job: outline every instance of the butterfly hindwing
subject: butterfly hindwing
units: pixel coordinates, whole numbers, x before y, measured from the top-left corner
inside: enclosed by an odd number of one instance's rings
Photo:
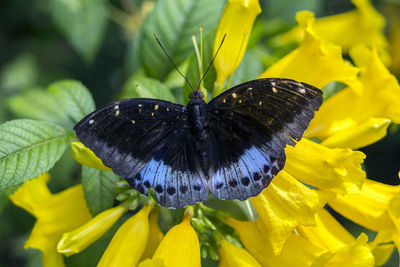
[[[210,187],[215,197],[219,199],[232,199],[245,200],[250,197],[258,195],[272,180],[273,176],[277,174],[283,167],[285,159],[274,159],[261,150],[254,146],[244,150],[243,154],[239,157],[237,161],[231,161],[229,164],[223,165],[217,170],[210,181],[211,183]]]
[[[173,207],[178,207],[206,200],[209,191],[203,185],[200,175],[195,173],[195,166],[193,161],[197,157],[187,153],[193,153],[189,140],[190,136],[186,116],[186,107],[166,101],[151,99],[127,99],[118,101],[97,110],[88,115],[77,124],[74,129],[79,140],[90,149],[109,167],[117,174],[126,178],[130,184],[140,192],[146,194],[151,186],[154,190],[159,203],[164,206]]]
[[[209,128],[217,140],[219,151],[214,154],[212,169],[208,175],[212,178],[209,182],[211,191],[218,197],[226,199],[246,199],[259,193],[267,186],[272,178],[269,174],[275,175],[283,168],[285,160],[284,148],[288,144],[294,146],[303,134],[314,114],[322,102],[322,92],[318,89],[306,84],[287,79],[259,79],[239,85],[228,90],[215,98],[208,104],[209,122]],[[229,183],[236,176],[236,181],[231,184],[241,185],[240,191],[234,191],[229,187]],[[250,178],[255,173],[261,173],[260,180]],[[263,174],[264,166],[270,170],[275,169],[272,173]],[[244,183],[239,183],[241,178],[244,178]],[[226,188],[224,192],[220,190]]]
[[[157,203],[165,207],[181,208],[188,204],[191,205],[201,201],[205,201],[208,196],[208,190],[205,185],[204,178],[201,171],[196,168],[197,164],[197,156],[193,150],[192,140],[187,127],[182,127],[173,135],[171,135],[164,145],[139,173],[135,177],[127,179],[129,183],[132,187],[137,189],[140,193],[147,194],[149,188],[153,188],[156,196]]]

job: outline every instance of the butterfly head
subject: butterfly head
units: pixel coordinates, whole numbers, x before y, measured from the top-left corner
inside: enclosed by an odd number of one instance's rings
[[[195,91],[191,93],[190,93],[189,97],[191,100],[196,99],[201,99],[201,101],[204,97],[204,95],[201,91],[197,91],[197,90]]]

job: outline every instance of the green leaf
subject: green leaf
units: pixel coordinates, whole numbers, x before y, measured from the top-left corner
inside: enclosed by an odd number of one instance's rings
[[[263,70],[263,66],[262,63],[255,53],[254,53],[250,50],[248,50],[245,54],[245,55],[241,63],[238,67],[234,73],[230,87],[232,87],[245,82],[248,81],[256,79],[261,74]]]
[[[153,11],[146,20],[143,27],[143,35],[141,39],[141,60],[146,71],[151,77],[164,79],[173,67],[158,45],[153,34],[157,35],[171,58],[179,65],[194,52],[191,35],[199,32],[198,27],[203,25],[204,29],[203,35],[207,35],[211,31],[215,29],[221,15],[225,1],[205,0],[200,1],[196,0],[170,0],[166,1],[158,1]]]
[[[142,77],[138,78],[133,77],[128,80],[124,87],[122,91],[121,98],[152,98],[161,99],[173,102],[177,102],[174,96],[165,85],[154,79]]]
[[[93,216],[94,216],[104,210],[112,207],[115,197],[115,190],[112,185],[116,183],[121,180],[117,175],[112,172],[108,171],[104,171],[82,166],[82,183],[84,191],[84,195],[89,208]]]
[[[209,32],[209,34],[203,37],[203,61],[202,66],[203,70],[203,76],[212,60],[213,56],[213,47],[216,28],[214,30]],[[190,60],[189,66],[186,75],[187,78],[193,87],[197,86],[201,78],[199,74],[199,70],[198,61],[196,55],[193,55]],[[213,90],[214,85],[216,78],[216,73],[215,69],[212,65],[209,71],[206,75],[202,83],[205,88],[210,92]],[[186,82],[184,88],[185,102],[189,102],[189,95],[192,91],[189,85]],[[197,42],[200,43],[199,37]],[[200,44],[199,47],[200,50]]]
[[[13,120],[0,125],[0,190],[14,185],[18,185],[43,173],[52,168],[55,163],[61,156],[65,150],[70,139],[70,134],[64,128],[48,122],[29,120]]]
[[[45,90],[38,88],[27,90],[20,94],[7,99],[8,106],[14,114],[26,118],[50,121],[61,125],[71,130],[76,123],[95,108],[93,99],[89,91],[84,85],[77,81],[69,80],[62,80],[52,84]]]
[[[58,123],[68,121],[68,117],[59,106],[52,95],[51,95],[46,91],[41,88],[32,88],[16,96],[10,97],[6,100],[8,107],[13,113],[21,117],[25,118],[29,118],[48,121]]]
[[[92,60],[94,56],[99,48],[105,32],[107,21],[107,11],[106,1],[102,0],[76,0],[72,1],[58,0],[50,0],[50,11],[56,25],[64,34],[75,50],[88,61]]]
[[[81,83],[73,80],[63,80],[51,84],[48,88],[49,93],[55,96],[59,103],[63,108],[66,113],[72,120],[74,124],[81,120],[83,117],[91,112],[95,109],[95,104],[91,94],[87,88]]]

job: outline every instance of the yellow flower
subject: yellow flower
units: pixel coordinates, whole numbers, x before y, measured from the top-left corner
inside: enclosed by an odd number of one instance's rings
[[[325,209],[321,209],[316,215],[316,224],[313,226],[300,226],[296,229],[300,234],[302,236],[310,241],[314,244],[326,249],[333,253],[333,257],[328,262],[327,266],[339,266],[340,264],[346,266],[374,266],[374,257],[370,247],[367,243],[368,239],[366,235],[362,234],[356,239],[328,213]]]
[[[379,52],[380,57],[381,57],[387,66],[390,62],[390,56],[388,50],[389,47],[388,42],[383,32],[385,24],[385,21],[383,17],[372,5],[370,0],[351,0],[356,7],[356,9],[351,11],[331,16],[320,18],[315,21],[313,29],[316,34],[321,40],[341,46],[344,52],[348,52],[352,46],[361,44],[376,48]],[[303,30],[301,27],[297,26],[288,33],[282,36],[281,38],[283,42],[300,41],[303,34]]]
[[[346,143],[353,147],[359,147],[364,144],[368,144],[383,137],[382,132],[386,130],[388,121],[390,120],[400,124],[400,86],[396,78],[386,69],[375,50],[371,50],[365,47],[359,46],[351,49],[351,55],[356,64],[362,68],[361,74],[359,79],[362,85],[362,92],[356,92],[350,88],[345,88],[324,102],[306,132],[306,137],[313,137],[322,140],[327,139],[332,136],[342,136],[351,131],[370,131],[366,137],[359,136],[360,140],[351,137],[352,143],[342,138],[341,142],[336,141],[335,146],[344,146],[340,143]],[[379,123],[370,127],[371,120]],[[364,127],[370,128],[365,130]]]
[[[86,223],[78,228],[66,233],[64,233],[61,239],[58,243],[57,249],[59,253],[62,253],[68,256],[78,253],[85,249],[103,235],[123,214],[128,208],[122,206],[118,206],[113,208],[106,210],[102,212]]]
[[[334,223],[332,228],[327,231],[325,223],[330,223],[323,220],[317,215],[317,222],[316,226],[304,226],[299,228],[300,235],[292,233],[284,245],[280,253],[276,256],[272,251],[267,242],[257,226],[257,222],[248,222],[240,221],[227,217],[226,222],[237,231],[243,244],[262,266],[346,266],[366,266],[364,267],[374,266],[374,258],[370,248],[367,243],[368,239],[365,234],[361,234],[359,238],[355,239],[343,229],[339,228]],[[335,233],[337,228],[342,232]]]
[[[215,54],[222,41],[224,35],[227,34],[224,43],[221,48],[219,53],[214,62],[214,66],[217,72],[216,86],[221,89],[227,77],[233,73],[240,63],[246,50],[248,41],[253,25],[255,19],[261,10],[258,0],[228,0],[218,26],[214,42],[213,54]]]
[[[149,222],[150,226],[149,231],[149,235],[147,243],[145,250],[142,255],[141,260],[141,261],[152,257],[154,253],[162,239],[163,239],[164,235],[158,225],[159,210],[153,210],[151,214],[150,215]]]
[[[42,251],[42,265],[51,267],[56,266],[64,266],[63,256],[57,252],[57,244],[62,234],[79,226],[90,220],[91,216],[86,204],[83,194],[83,190],[81,185],[74,186],[57,194],[52,194],[49,190],[46,185],[50,178],[49,174],[45,173],[37,178],[26,182],[15,191],[10,197],[11,201],[16,205],[26,210],[38,219],[37,220],[28,239],[25,244],[25,249],[31,248],[35,248]]]
[[[354,151],[347,149],[330,149],[304,138],[295,147],[287,146],[286,150],[287,160],[284,170],[296,178],[305,183],[321,189],[329,190],[340,194],[353,193],[358,193],[366,177],[365,173],[361,168],[361,164],[365,156],[362,152]]]
[[[391,122],[391,120],[384,118],[373,118],[371,117],[365,121],[353,126],[351,126],[328,137],[321,142],[321,144],[327,147],[336,148],[347,148],[358,149],[373,143],[385,137],[387,133],[387,129]]]
[[[105,166],[99,158],[89,149],[80,142],[72,142],[71,145],[71,156],[78,162],[83,165],[100,170],[111,171],[111,169]]]
[[[170,229],[162,240],[154,254],[152,258],[152,262],[162,260],[165,267],[183,267],[188,266],[199,267],[201,266],[200,251],[200,247],[198,238],[196,232],[193,228],[190,223],[191,216],[188,214],[186,214],[182,222]]]
[[[292,234],[289,239],[285,243],[279,255],[275,255],[267,240],[264,239],[263,235],[259,229],[256,222],[248,221],[239,221],[232,218],[228,217],[225,222],[237,231],[242,242],[251,255],[263,266],[269,266],[273,267],[278,266],[311,266],[313,262],[319,259],[323,259],[330,256],[330,253],[326,254],[325,250],[316,246],[307,240],[301,237]]]
[[[335,194],[325,191],[326,192],[311,189],[298,181],[285,171],[282,171],[276,176],[268,187],[261,194],[254,198],[251,198],[251,202],[259,215],[257,222],[259,228],[275,254],[279,253],[283,245],[292,233],[295,227],[302,223],[308,225],[315,224],[314,214],[324,206],[328,200],[334,198]]]
[[[391,47],[392,64],[390,65],[392,72],[398,76],[400,76],[400,48],[399,50],[400,44],[400,18],[398,15],[400,11],[400,5],[392,4],[390,7],[392,11],[393,16],[391,16],[390,27],[389,35]]]
[[[357,78],[359,69],[343,61],[341,48],[333,44],[323,42],[313,29],[314,20],[314,16],[311,12],[306,11],[297,13],[296,18],[300,26],[305,32],[305,36],[303,41],[300,46],[274,64],[259,76],[262,78],[274,77],[281,78],[289,78],[310,84],[320,89],[332,81],[339,81],[349,85],[356,90],[360,91],[360,84]]]
[[[364,184],[360,193],[356,194],[349,194],[343,196],[339,195],[333,200],[329,201],[329,205],[338,212],[347,218],[367,228],[377,232],[383,230],[394,230],[395,226],[388,212],[388,205],[393,197],[400,195],[400,186],[395,186],[387,185],[367,179]]]
[[[145,205],[139,212],[130,218],[119,228],[104,253],[97,266],[99,267],[104,266],[108,267],[117,266],[136,266],[138,263],[146,246],[149,234],[149,221],[148,216],[151,209],[151,205]]]
[[[223,237],[219,244],[218,252],[220,257],[219,267],[261,267],[261,266],[254,257],[245,250],[233,244],[230,243],[225,239]]]

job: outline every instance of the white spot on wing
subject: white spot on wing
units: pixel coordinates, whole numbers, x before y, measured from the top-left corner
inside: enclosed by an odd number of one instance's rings
[[[90,125],[94,123],[94,120],[92,119],[90,120],[89,121],[88,123],[90,124]]]
[[[115,110],[119,109],[119,105],[115,105],[114,108]]]
[[[118,108],[115,113],[115,116],[119,116],[120,112]]]
[[[273,86],[277,85],[276,84],[276,82],[272,81],[271,84]]]
[[[159,106],[157,103],[154,107],[155,110],[158,110]]]
[[[232,97],[235,98],[237,97],[237,94],[236,93],[232,93]]]
[[[135,120],[130,121],[133,123],[131,124],[135,124]]]
[[[298,90],[300,91],[299,92],[302,94],[303,94],[307,91],[303,88],[302,88]]]
[[[272,91],[275,93],[277,93],[278,92],[276,88],[274,87],[272,87]]]

